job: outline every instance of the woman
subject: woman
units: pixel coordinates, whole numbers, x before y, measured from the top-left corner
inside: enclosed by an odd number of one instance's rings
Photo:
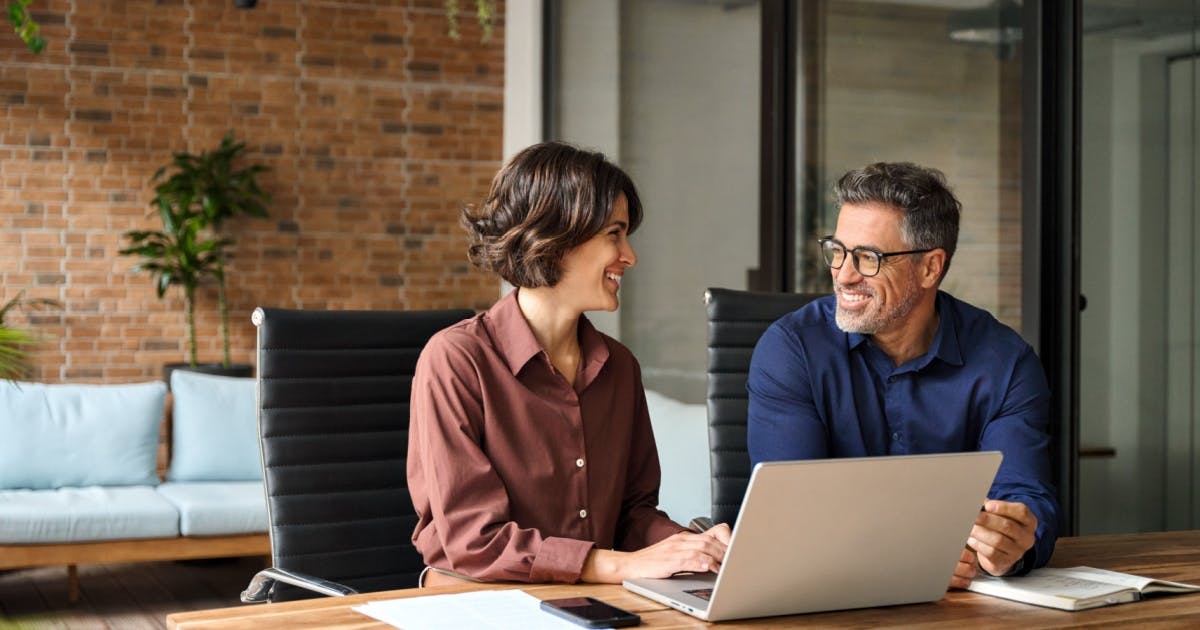
[[[517,288],[487,311],[434,335],[419,359],[413,385],[408,470],[409,485],[419,519],[412,538],[428,566],[425,585],[447,584],[461,578],[491,581],[618,583],[626,577],[665,577],[680,571],[716,571],[723,557],[730,530],[722,524],[703,534],[690,533],[656,509],[660,471],[638,364],[626,347],[596,330],[581,313],[590,310],[616,310],[622,277],[637,259],[627,237],[641,223],[642,207],[630,178],[601,155],[557,142],[527,147],[498,172],[482,208],[463,210],[462,221],[470,236],[469,258],[480,269],[495,272]]]

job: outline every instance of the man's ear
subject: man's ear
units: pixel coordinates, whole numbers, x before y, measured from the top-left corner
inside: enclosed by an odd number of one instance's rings
[[[938,248],[923,255],[922,263],[920,268],[921,272],[921,286],[926,289],[935,288],[939,285],[946,265],[947,259],[945,250]]]

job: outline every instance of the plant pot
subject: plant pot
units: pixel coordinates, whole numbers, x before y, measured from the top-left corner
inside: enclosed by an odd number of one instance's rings
[[[187,363],[170,363],[163,366],[163,378],[169,389],[172,372],[176,370],[184,370],[198,372],[205,374],[234,377],[252,377],[255,372],[252,364],[234,363],[227,368],[221,363],[202,363],[192,366]]]

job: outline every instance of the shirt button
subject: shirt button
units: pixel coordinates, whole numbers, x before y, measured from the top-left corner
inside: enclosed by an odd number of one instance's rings
[[[581,519],[586,518],[588,513],[586,509],[580,509],[579,512],[579,516]]]
[[[900,437],[900,435],[898,432],[894,432],[891,436],[893,441],[899,441]]]
[[[580,458],[575,461],[577,467],[579,468],[583,468],[585,464],[585,460],[582,458]]]

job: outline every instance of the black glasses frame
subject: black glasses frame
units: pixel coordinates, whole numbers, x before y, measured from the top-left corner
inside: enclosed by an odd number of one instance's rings
[[[890,257],[907,255],[927,253],[937,248],[932,248],[890,252],[884,252],[872,247],[859,246],[851,249],[831,235],[818,239],[824,262],[832,269],[839,269],[843,266],[846,259],[846,253],[852,259],[855,270],[864,277],[874,277],[882,270],[884,260]],[[860,254],[866,252],[878,257],[878,264],[874,272],[869,274],[863,271],[860,265]],[[844,252],[841,263],[834,264],[826,245],[831,244],[841,247]]]

